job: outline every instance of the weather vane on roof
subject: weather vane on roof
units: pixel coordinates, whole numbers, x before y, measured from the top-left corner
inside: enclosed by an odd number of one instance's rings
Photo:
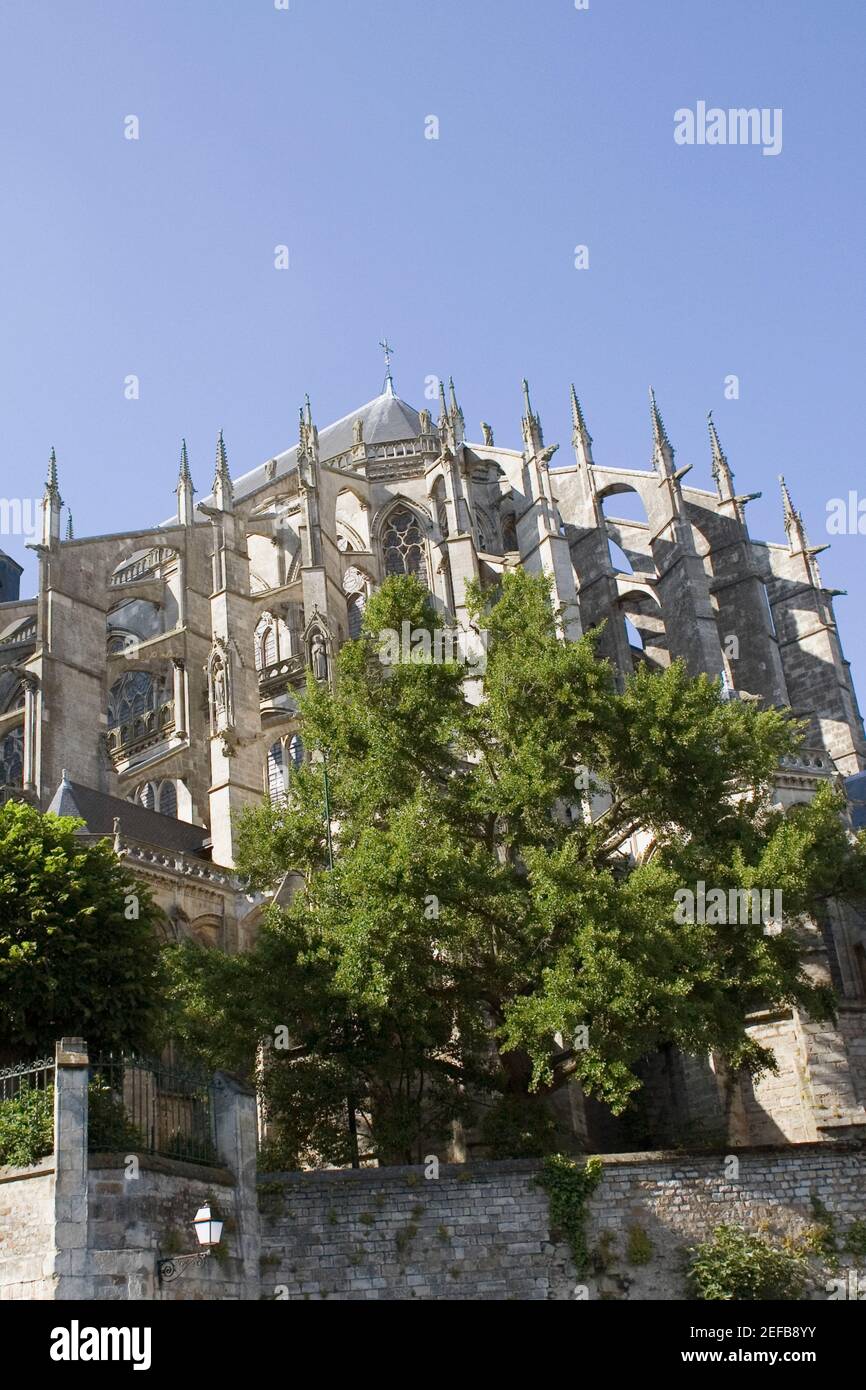
[[[394,385],[391,370],[391,362],[394,350],[388,341],[387,336],[384,336],[379,345],[383,351],[385,359],[386,371],[385,386],[389,391],[393,392]]]

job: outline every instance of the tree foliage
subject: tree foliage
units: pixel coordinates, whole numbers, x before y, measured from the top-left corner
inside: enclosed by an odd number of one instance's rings
[[[88,841],[77,835],[81,822],[42,813],[23,803],[10,802],[0,807],[0,1047],[7,1056],[23,1057],[53,1052],[55,1041],[63,1036],[83,1036],[93,1051],[149,1046],[157,1029],[161,1006],[162,987],[154,910],[147,890],[120,865],[108,840]]]
[[[718,681],[689,677],[681,662],[655,674],[641,667],[620,690],[591,633],[574,644],[561,641],[545,580],[519,571],[471,598],[474,623],[488,635],[482,702],[473,702],[459,665],[422,659],[382,664],[382,633],[403,623],[430,630],[441,622],[425,590],[411,577],[390,578],[368,603],[362,637],[340,651],[335,691],[310,683],[302,708],[306,746],[326,751],[335,858],[328,868],[323,762],[311,762],[296,774],[287,806],[246,812],[240,827],[240,862],[254,887],[271,890],[292,871],[302,885],[289,906],[271,908],[255,953],[246,962],[178,959],[175,990],[190,1031],[207,1050],[238,1055],[285,1025],[293,1050],[270,1054],[283,1091],[273,1104],[291,1120],[294,1150],[322,1147],[319,1118],[341,1148],[346,1094],[368,1110],[377,1152],[409,1154],[421,1134],[459,1109],[468,1088],[522,1097],[552,1092],[574,1080],[619,1112],[639,1085],[636,1062],[665,1043],[695,1055],[715,1050],[733,1066],[759,1071],[774,1061],[745,1031],[749,1009],[798,1005],[826,1018],[831,1000],[802,971],[796,923],[835,893],[863,891],[866,850],[843,827],[838,797],[829,789],[785,815],[774,803],[772,780],[781,759],[795,751],[801,732],[785,711],[722,699]],[[673,895],[700,880],[725,890],[758,887],[783,891],[787,929],[774,936],[757,924],[676,923]],[[575,790],[576,770],[585,769],[586,792]]]

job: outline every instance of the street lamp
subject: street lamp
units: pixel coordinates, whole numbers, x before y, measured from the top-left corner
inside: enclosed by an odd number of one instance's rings
[[[200,1247],[196,1253],[175,1256],[157,1261],[157,1272],[159,1283],[170,1282],[176,1279],[193,1264],[200,1264],[211,1255],[214,1248],[219,1245],[224,1222],[213,1217],[209,1203],[205,1203],[196,1214],[193,1224]]]

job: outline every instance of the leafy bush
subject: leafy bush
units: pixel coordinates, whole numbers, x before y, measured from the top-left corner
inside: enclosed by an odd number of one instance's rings
[[[28,1086],[22,1088],[16,1097],[0,1103],[0,1165],[19,1167],[31,1166],[53,1151],[54,1144],[53,1125],[54,1087],[42,1089]]]
[[[801,1296],[805,1284],[806,1272],[805,1256],[793,1250],[780,1250],[762,1237],[736,1226],[722,1225],[714,1229],[711,1240],[702,1243],[690,1252],[689,1278],[695,1297],[705,1300],[740,1301],[793,1301]]]
[[[0,1164],[19,1167],[30,1166],[54,1150],[54,1086],[45,1088],[23,1087],[17,1096],[0,1104]],[[89,1126],[89,1147],[91,1151],[124,1152],[135,1151],[143,1146],[143,1135],[130,1121],[122,1100],[102,1081],[92,1081],[88,1088]]]
[[[524,1158],[543,1158],[556,1150],[555,1119],[551,1111],[535,1098],[527,1099],[519,1096],[507,1095],[497,1100],[487,1112],[482,1123],[481,1134],[491,1159]]]
[[[88,1087],[89,1123],[88,1146],[90,1150],[110,1153],[134,1151],[142,1147],[144,1142],[142,1134],[130,1121],[123,1100],[104,1082],[95,1079]]]

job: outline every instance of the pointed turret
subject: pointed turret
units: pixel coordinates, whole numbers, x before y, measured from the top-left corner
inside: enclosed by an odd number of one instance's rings
[[[811,581],[817,589],[822,587],[821,577],[815,556],[830,548],[828,543],[818,546],[810,546],[803,521],[802,514],[795,509],[784,477],[780,474],[779,479],[783,500],[784,522],[791,554],[796,555],[801,554],[805,559]]]
[[[57,461],[55,449],[52,447],[49,458],[48,470],[45,487],[45,495],[51,495],[60,498],[58,479]]]
[[[712,456],[712,474],[716,484],[719,498],[722,503],[733,503],[738,517],[742,521],[742,512],[735,492],[733,480],[734,476],[720,442],[711,411],[707,417]]]
[[[56,450],[52,447],[49,459],[48,469],[42,503],[42,545],[49,546],[60,539],[61,512],[63,504],[59,489]]]
[[[544,448],[543,431],[539,415],[534,412],[532,407],[528,381],[524,378],[522,383],[524,404],[524,414],[522,420],[522,429],[525,446],[528,452],[533,455],[540,453]]]
[[[233,507],[233,488],[228,466],[227,455],[222,428],[219,433],[217,444],[215,474],[213,488],[215,506],[222,511],[231,511]]]
[[[188,526],[193,524],[194,516],[194,496],[195,490],[191,476],[188,457],[187,444],[184,437],[182,444],[180,459],[178,483],[176,488],[176,492],[178,500],[177,513],[179,524]]]
[[[707,416],[712,456],[712,474],[716,483],[720,504],[720,510],[735,517],[745,526],[745,504],[760,497],[762,493],[737,494],[734,485],[734,475],[721,445],[711,411]]]
[[[66,542],[74,540],[74,534],[73,517],[70,509],[67,509],[67,522],[65,536]]]
[[[581,406],[574,384],[571,384],[571,404],[573,428],[573,444],[578,462],[585,467],[593,467],[592,444],[592,438],[586,425]]]
[[[802,516],[795,508],[785,479],[783,475],[778,475],[782,494],[784,521],[790,549],[792,553],[809,553],[808,538],[806,534]]]
[[[444,383],[440,377],[439,382],[439,406],[440,406],[438,423],[441,431],[447,425],[449,418],[448,404],[446,398]]]
[[[674,451],[667,434],[656,400],[653,388],[651,386],[649,390],[653,436],[653,467],[662,474],[668,476],[674,476]]]
[[[455,438],[458,444],[462,442],[465,434],[465,421],[464,414],[457,400],[453,377],[449,377],[449,411]]]
[[[458,434],[455,428],[455,421],[446,398],[445,386],[443,381],[440,377],[439,384],[439,409],[438,428],[443,451],[449,451],[453,454],[456,449],[458,441]]]
[[[309,395],[306,393],[304,405],[300,412],[300,419],[299,432],[300,436],[299,451],[300,457],[314,464],[319,462],[319,439],[318,430],[313,421],[312,409]]]

